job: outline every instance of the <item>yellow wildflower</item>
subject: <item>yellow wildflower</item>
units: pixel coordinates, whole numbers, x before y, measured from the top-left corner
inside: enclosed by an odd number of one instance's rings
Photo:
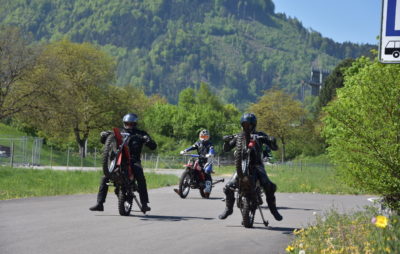
[[[290,245],[289,246],[288,245],[286,249],[284,249],[288,252],[290,252],[294,251],[294,247]]]
[[[372,221],[377,227],[384,228],[388,225],[388,218],[384,216],[380,215],[377,216],[372,219]]]
[[[304,228],[302,228],[298,230],[296,229],[294,229],[293,233],[295,234],[293,235],[297,235],[303,232],[304,232]]]

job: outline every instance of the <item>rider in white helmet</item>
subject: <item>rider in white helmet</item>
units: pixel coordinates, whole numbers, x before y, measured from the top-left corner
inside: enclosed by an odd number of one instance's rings
[[[211,173],[212,171],[212,163],[211,159],[215,154],[214,148],[211,142],[209,141],[210,137],[209,132],[205,129],[203,129],[199,134],[199,140],[190,147],[180,152],[182,154],[193,150],[197,150],[198,154],[202,156],[204,156],[199,158],[199,162],[205,173],[205,177],[206,179],[204,192],[209,195],[210,191],[211,193],[212,183]]]

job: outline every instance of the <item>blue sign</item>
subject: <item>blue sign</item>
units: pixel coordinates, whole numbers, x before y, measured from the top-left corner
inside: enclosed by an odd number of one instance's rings
[[[395,7],[400,7],[400,6],[397,6],[397,4],[400,4],[400,0],[399,2],[396,0],[388,0],[387,5],[386,27],[386,36],[400,36],[400,29],[398,30],[396,30],[396,11],[397,8]],[[400,22],[400,18],[399,16],[397,19],[399,20],[398,22]],[[400,13],[397,14],[400,15]]]

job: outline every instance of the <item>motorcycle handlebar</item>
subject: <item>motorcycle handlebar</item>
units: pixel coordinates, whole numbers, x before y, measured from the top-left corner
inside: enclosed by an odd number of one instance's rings
[[[188,156],[198,158],[199,157],[203,157],[197,154],[181,154],[184,156]]]

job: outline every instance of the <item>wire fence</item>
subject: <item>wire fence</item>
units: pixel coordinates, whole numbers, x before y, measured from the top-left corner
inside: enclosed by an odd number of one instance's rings
[[[78,148],[68,148],[62,151],[43,145],[43,139],[39,138],[25,137],[17,138],[0,138],[0,165],[15,167],[35,167],[39,166],[49,168],[60,166],[68,168],[73,167],[98,168],[99,170],[102,166],[102,149],[88,149],[85,158],[80,156]],[[181,155],[172,156],[158,155],[154,153],[143,153],[141,157],[143,167],[150,169],[183,169],[189,158]],[[332,164],[325,162],[319,163],[304,161],[292,161],[284,163],[276,163],[272,164],[266,163],[266,167],[271,167],[271,169],[285,169],[302,170],[307,168],[314,167],[322,169],[326,169],[331,168]],[[234,166],[234,161],[233,154],[218,155],[213,158],[214,162],[214,166],[218,167],[225,166]]]

